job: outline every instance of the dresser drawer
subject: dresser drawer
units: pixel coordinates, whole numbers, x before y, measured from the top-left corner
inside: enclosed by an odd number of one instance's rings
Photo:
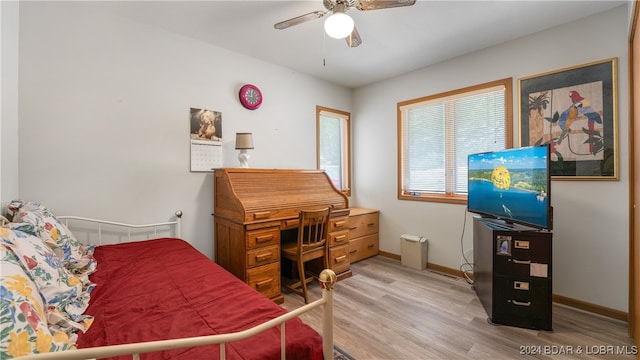
[[[547,299],[550,299],[551,285],[550,281],[545,279],[537,279],[522,277],[510,277],[496,276],[494,279],[494,306],[500,307],[500,312],[507,316],[512,316],[530,318],[541,318],[548,317],[551,312],[551,302]]]
[[[265,246],[274,245],[280,245],[280,231],[278,227],[271,227],[262,229],[247,231],[246,233],[247,249],[251,249]]]
[[[349,255],[348,253],[349,249],[349,244],[333,247],[329,249],[329,267],[337,274],[349,270],[350,266]]]
[[[349,231],[347,230],[343,230],[339,231],[329,232],[329,246],[332,247],[341,245],[348,244],[349,238]]]
[[[336,231],[344,230],[348,230],[349,228],[349,217],[347,216],[340,216],[342,217],[331,218],[329,222],[329,231],[330,233]]]
[[[270,299],[281,294],[280,291],[281,286],[280,279],[280,262],[276,262],[253,268],[247,270],[248,279],[247,284]]]
[[[349,258],[351,263],[370,257],[377,255],[379,252],[378,243],[379,245],[378,237],[378,233],[370,235],[364,236],[349,240]]]
[[[531,254],[519,254],[519,256],[504,256],[496,255],[494,258],[494,274],[497,275],[525,277],[551,278],[551,264],[549,264],[550,257],[539,254],[529,253]]]
[[[497,233],[494,245],[494,270],[497,275],[522,276],[536,276],[545,278],[550,276],[551,243],[549,239],[542,238],[533,234],[524,233],[522,234],[503,234]]]
[[[270,263],[279,260],[280,256],[280,246],[276,245],[267,246],[247,251],[247,267],[254,267]]]
[[[379,229],[379,218],[378,213],[367,213],[369,214],[355,215],[349,217],[349,222],[350,238],[356,238],[362,236],[378,233]]]
[[[297,216],[296,218],[286,219],[282,220],[281,223],[280,228],[281,230],[288,229],[297,228],[299,224],[299,219]]]

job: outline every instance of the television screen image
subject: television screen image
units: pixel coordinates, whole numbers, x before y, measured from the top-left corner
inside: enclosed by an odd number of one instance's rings
[[[518,148],[468,155],[468,211],[515,223],[531,226],[540,229],[552,230],[552,210],[550,201],[549,145]]]

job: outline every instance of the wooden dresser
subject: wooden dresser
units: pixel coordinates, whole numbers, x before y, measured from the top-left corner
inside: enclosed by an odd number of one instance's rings
[[[350,264],[372,256],[378,255],[379,251],[379,210],[360,208],[351,208],[349,219],[349,256]]]
[[[284,300],[281,291],[281,277],[280,248],[281,234],[297,227],[299,210],[332,207],[329,238],[329,263],[340,279],[351,276],[349,257],[349,217],[348,198],[334,187],[326,174],[319,170],[287,170],[225,168],[214,170],[214,241],[215,261],[230,272],[276,302],[281,304]]]

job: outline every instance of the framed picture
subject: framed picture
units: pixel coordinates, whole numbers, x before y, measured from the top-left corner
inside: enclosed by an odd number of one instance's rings
[[[520,146],[550,144],[551,151],[551,176],[556,180],[618,180],[617,91],[617,57],[600,61],[518,79],[518,89],[520,120]]]

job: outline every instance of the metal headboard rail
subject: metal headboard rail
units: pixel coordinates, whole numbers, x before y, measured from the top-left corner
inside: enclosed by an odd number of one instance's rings
[[[146,224],[130,224],[90,218],[75,216],[58,216],[56,217],[64,222],[65,226],[69,227],[69,220],[77,220],[97,224],[98,240],[99,245],[102,245],[102,224],[107,225],[118,226],[127,228],[128,241],[131,241],[131,229],[138,229],[153,228],[155,237],[156,236],[158,227],[167,226],[175,226],[176,237],[181,239],[181,220],[183,214],[181,210],[177,210],[175,213],[176,220],[172,221]]]

